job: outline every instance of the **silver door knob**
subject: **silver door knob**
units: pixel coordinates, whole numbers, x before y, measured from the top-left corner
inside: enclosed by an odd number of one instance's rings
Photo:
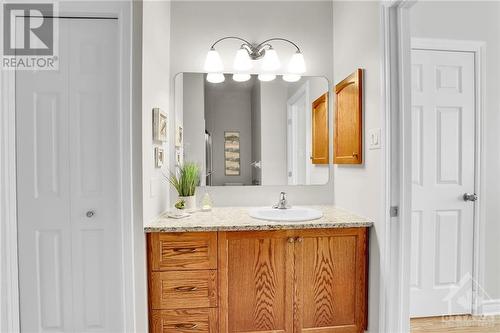
[[[90,210],[86,212],[86,217],[91,218],[95,215],[95,212],[92,210]]]
[[[478,196],[474,193],[464,193],[463,198],[464,201],[473,201],[473,202],[477,200],[478,200]]]

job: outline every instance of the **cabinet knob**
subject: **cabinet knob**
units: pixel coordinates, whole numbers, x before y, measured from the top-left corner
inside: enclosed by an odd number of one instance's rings
[[[301,243],[303,240],[303,238],[302,237],[298,237],[294,240],[297,242]]]
[[[291,237],[289,238],[288,239],[288,243],[294,243],[295,241],[295,239]]]
[[[87,218],[91,218],[95,215],[95,211],[91,210],[90,210],[86,212],[86,216]]]

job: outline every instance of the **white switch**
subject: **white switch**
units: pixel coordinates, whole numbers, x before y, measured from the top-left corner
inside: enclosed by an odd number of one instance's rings
[[[150,179],[150,197],[153,198],[157,196],[158,196],[160,189],[160,179],[156,177]]]
[[[381,129],[379,128],[373,128],[375,129],[370,129],[368,135],[369,144],[369,148],[370,150],[379,149],[381,148]]]

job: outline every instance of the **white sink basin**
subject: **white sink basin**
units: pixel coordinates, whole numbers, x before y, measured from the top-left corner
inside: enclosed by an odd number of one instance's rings
[[[259,208],[253,208],[248,211],[249,215],[253,218],[264,220],[273,221],[293,221],[291,222],[306,221],[313,220],[321,218],[324,214],[320,211],[315,209],[303,207],[294,207],[287,209],[276,209],[268,207],[263,207]]]

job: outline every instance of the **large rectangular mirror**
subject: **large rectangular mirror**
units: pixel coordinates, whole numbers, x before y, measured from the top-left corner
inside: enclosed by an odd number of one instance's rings
[[[329,134],[328,81],[323,77],[302,77],[298,82],[287,82],[278,76],[275,80],[266,82],[259,80],[255,74],[246,82],[235,82],[230,74],[225,74],[225,81],[220,83],[207,82],[205,73],[180,73],[175,77],[176,159],[179,164],[185,161],[196,162],[201,166],[202,174],[201,185],[212,186],[283,185],[315,185],[326,184],[329,179]]]

